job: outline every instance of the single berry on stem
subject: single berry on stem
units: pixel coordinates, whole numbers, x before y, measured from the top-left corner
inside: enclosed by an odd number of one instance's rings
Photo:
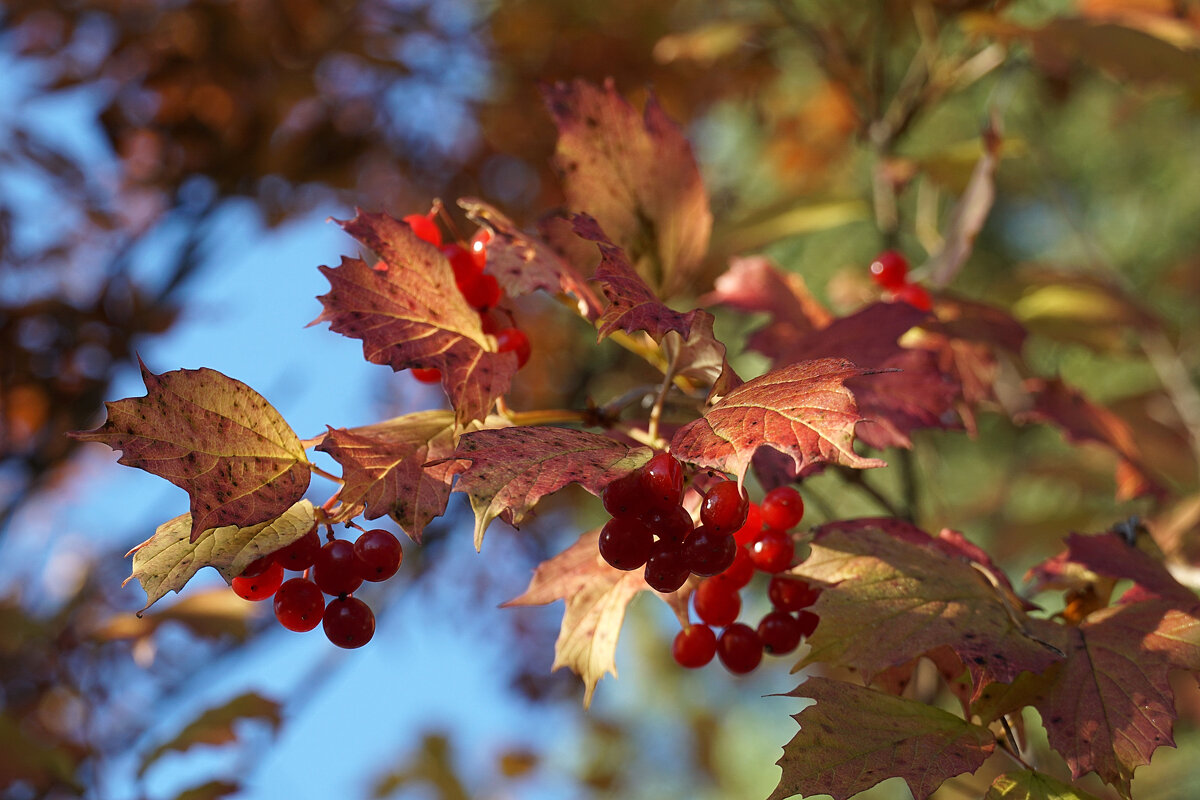
[[[409,226],[415,235],[422,240],[436,247],[440,247],[442,243],[442,237],[441,232],[436,223],[430,216],[418,214],[411,214],[401,218]]]
[[[660,538],[652,547],[645,566],[644,579],[649,586],[660,593],[668,593],[676,591],[683,586],[691,573],[684,559],[682,549],[679,543]]]
[[[812,605],[815,601],[819,592],[803,580],[782,575],[774,575],[769,582],[767,592],[769,600],[775,609],[788,612],[797,611]]]
[[[711,578],[701,581],[693,595],[693,602],[696,613],[703,622],[715,627],[725,627],[736,621],[741,609],[741,599],[738,591],[726,583]]]
[[[680,665],[687,668],[697,668],[702,667],[709,663],[715,655],[717,642],[715,634],[706,624],[692,624],[685,627],[675,636],[672,646],[672,655],[675,661]]]
[[[700,506],[700,519],[703,524],[715,530],[731,534],[738,530],[746,523],[749,510],[749,502],[743,491],[739,488],[736,481],[727,480],[716,483],[705,495]]]
[[[737,674],[749,673],[760,664],[763,654],[763,644],[756,631],[743,623],[734,623],[723,631],[717,642],[717,653],[723,665],[731,672]]]
[[[365,580],[373,582],[383,581],[395,575],[402,561],[403,553],[400,542],[391,532],[381,529],[373,529],[360,534],[353,547],[359,575]]]
[[[765,615],[757,627],[757,631],[766,652],[775,655],[781,655],[793,651],[799,644],[803,634],[801,624],[797,618],[787,612],[776,610]]]
[[[323,612],[322,621],[324,631],[329,641],[339,647],[350,649],[360,648],[372,639],[375,628],[375,618],[369,606],[358,598],[341,596],[331,601]]]
[[[346,540],[335,540],[326,543],[318,554],[313,568],[312,579],[324,593],[333,596],[352,593],[360,586],[363,580],[358,570],[358,562],[353,544]]]
[[[322,546],[316,525],[308,533],[277,552],[275,556],[277,561],[286,569],[294,571],[304,571],[312,566]]]
[[[790,486],[780,486],[767,493],[762,502],[761,507],[762,520],[769,527],[784,531],[789,531],[803,519],[804,505],[802,497],[796,489]]]
[[[649,509],[645,503],[639,471],[635,471],[614,480],[605,486],[601,495],[604,508],[613,517],[633,517]]]
[[[782,572],[791,566],[794,555],[794,547],[791,537],[782,531],[772,528],[768,528],[750,545],[750,557],[756,568],[762,572],[771,573]]]
[[[305,632],[311,630],[321,623],[325,607],[325,597],[321,590],[311,581],[300,576],[284,582],[275,594],[274,609],[276,617],[283,627],[294,632]]]
[[[497,348],[498,352],[512,352],[516,354],[518,369],[522,368],[528,361],[531,355],[531,346],[527,335],[518,328],[510,327],[501,330],[495,334],[498,344]]]
[[[273,595],[278,589],[283,581],[284,571],[281,565],[272,560],[264,571],[254,576],[240,575],[232,579],[232,587],[235,593],[243,599],[251,601],[261,601]]]
[[[653,537],[651,532],[640,519],[629,517],[610,519],[603,528],[599,536],[599,552],[606,562],[617,569],[626,571],[636,569],[646,564],[653,544]]]
[[[643,489],[647,496],[647,503],[653,508],[667,509],[681,504],[684,492],[684,473],[681,463],[668,453],[663,452],[655,455],[641,469],[641,478]]]
[[[685,539],[682,546],[684,559],[688,569],[698,576],[707,577],[717,575],[730,567],[734,562],[738,546],[729,532],[721,532],[707,526],[702,525],[694,529],[690,536]]]
[[[906,284],[909,266],[907,259],[900,253],[894,250],[886,250],[877,255],[870,265],[871,277],[880,287],[894,291]]]

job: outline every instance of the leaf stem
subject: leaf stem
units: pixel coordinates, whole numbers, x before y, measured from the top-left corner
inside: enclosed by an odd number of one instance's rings
[[[1005,741],[1000,742],[1000,750],[1008,755],[1019,764],[1022,768],[1033,771],[1033,767],[1031,766],[1021,757],[1014,733],[1011,728],[1006,715],[1000,717],[1000,721],[1003,727],[1005,735]]]
[[[308,465],[311,472],[336,483],[340,484],[344,484],[345,482],[344,478],[333,474],[325,470],[310,462]]]
[[[659,441],[659,428],[663,409],[667,395],[673,385],[678,359],[678,351],[675,350],[668,364],[649,416],[647,431],[648,437],[654,441]]]
[[[850,484],[855,486],[870,497],[890,516],[912,522],[913,518],[910,514],[904,513],[899,509],[885,496],[877,489],[867,482],[861,472],[844,466],[840,471],[844,479]]]
[[[574,423],[587,424],[591,418],[589,412],[567,409],[547,409],[528,411],[514,411],[505,409],[504,415],[514,426],[529,426],[546,425],[558,423]]]

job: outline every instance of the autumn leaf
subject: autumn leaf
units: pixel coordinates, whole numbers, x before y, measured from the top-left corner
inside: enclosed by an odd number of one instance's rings
[[[419,239],[407,225],[387,215],[361,213],[341,226],[379,257],[386,269],[377,269],[358,259],[343,258],[339,267],[319,267],[331,284],[331,291],[319,298],[325,308],[313,324],[327,320],[334,332],[362,340],[364,356],[371,363],[384,364],[397,371],[412,368],[436,368],[441,371],[442,383],[460,424],[486,416],[496,399],[508,390],[517,367],[513,354],[495,352],[495,342],[483,333],[478,312],[469,305],[456,287],[450,263],[438,249]]]
[[[453,414],[447,411],[434,410],[414,413],[376,424],[350,429],[329,429],[316,449],[327,453],[342,466],[345,483],[338,494],[344,509],[337,519],[351,518],[364,508],[363,516],[369,520],[390,515],[414,541],[420,542],[423,529],[433,519],[444,513],[453,482],[453,464],[445,463],[425,468],[424,463],[449,457],[454,452],[456,427]]]
[[[995,200],[995,174],[1000,158],[1002,139],[998,119],[994,115],[982,133],[983,153],[975,166],[967,186],[952,210],[944,232],[942,246],[923,268],[928,272],[930,286],[940,289],[950,284],[960,271],[973,250],[975,240],[981,231]]]
[[[843,360],[822,359],[790,365],[771,371],[732,390],[701,417],[679,429],[671,441],[671,452],[683,461],[732,473],[741,481],[758,447],[769,447],[791,458],[798,472],[814,463],[834,463],[859,468],[885,466],[882,460],[862,457],[853,450],[854,425],[861,421],[852,393],[843,385],[847,379],[871,373]]]
[[[953,649],[971,672],[976,691],[991,681],[1011,682],[1023,671],[1042,672],[1061,658],[1051,647],[1028,634],[1025,613],[1005,598],[970,562],[948,555],[932,538],[925,546],[870,527],[852,531],[833,528],[815,537],[809,557],[792,572],[808,580],[833,587],[821,594],[812,610],[821,620],[808,642],[812,649],[802,664],[827,662],[859,669],[868,681],[880,671],[906,662],[945,644]]]
[[[228,582],[240,574],[254,560],[284,547],[308,533],[315,525],[315,510],[308,500],[300,500],[277,518],[248,527],[226,526],[204,530],[194,542],[188,537],[192,526],[191,514],[183,514],[160,525],[153,536],[127,553],[133,557],[132,575],[126,581],[137,579],[147,594],[146,609],[170,591],[179,591],[203,566],[214,566]]]
[[[601,87],[579,81],[543,86],[543,96],[559,132],[554,160],[571,210],[591,214],[637,265],[639,271],[661,297],[670,297],[689,285],[707,249],[713,221],[708,199],[690,144],[651,94],[641,115],[617,93],[611,80]]]
[[[302,497],[310,481],[310,469],[303,446],[281,415],[259,394],[246,385],[211,369],[177,370],[156,375],[140,363],[147,396],[106,402],[108,420],[96,430],[71,433],[76,440],[101,442],[122,453],[119,463],[143,469],[166,479],[187,491],[190,498],[190,537],[194,543],[204,530],[220,526],[246,526],[274,519]]]
[[[571,483],[578,483],[597,496],[606,484],[649,461],[652,452],[646,447],[630,447],[606,436],[560,427],[520,427],[464,433],[461,438],[452,460],[469,463],[459,468],[460,476],[453,490],[468,494],[475,517],[475,546],[480,549],[486,527],[498,516],[517,527],[539,500]]]
[[[154,749],[143,758],[138,770],[139,777],[144,775],[149,768],[168,752],[185,752],[197,744],[220,745],[236,741],[239,737],[234,724],[241,720],[256,719],[269,723],[276,732],[282,724],[282,708],[279,703],[252,692],[235,697],[218,707],[204,711],[173,738]]]
[[[650,590],[640,571],[624,572],[611,567],[599,555],[598,544],[599,529],[584,534],[565,551],[539,565],[526,592],[502,606],[513,607],[547,604],[562,599],[567,603],[556,646],[553,670],[566,666],[581,677],[585,684],[585,706],[590,704],[596,684],[606,673],[616,676],[615,651],[626,608],[636,593]],[[683,623],[687,620],[687,587],[679,592],[660,596],[670,605]]]
[[[1076,788],[1063,783],[1045,774],[1030,769],[1000,775],[993,782],[983,800],[1097,800],[1095,796]]]
[[[779,762],[783,775],[770,800],[780,800],[797,795],[830,795],[837,800],[843,800],[888,778],[897,776],[903,778],[916,799],[924,800],[947,778],[978,769],[996,747],[992,732],[925,703],[897,697],[847,682],[812,676],[786,696],[812,699],[817,702],[794,716],[801,729],[786,746]]]
[[[1144,591],[1170,601],[1182,608],[1189,609],[1195,607],[1200,600],[1195,593],[1177,581],[1162,562],[1152,557],[1114,533],[1087,535],[1072,533],[1067,538],[1067,559],[1070,563],[1077,564],[1093,572],[1110,578],[1131,580]]]

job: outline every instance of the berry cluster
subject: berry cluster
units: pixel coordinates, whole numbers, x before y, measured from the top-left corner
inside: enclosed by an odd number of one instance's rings
[[[869,267],[875,283],[887,291],[892,301],[906,302],[922,311],[929,311],[932,307],[932,302],[928,291],[920,285],[909,281],[908,276],[909,265],[907,259],[900,253],[894,250],[888,250],[878,254]]]
[[[260,601],[273,596],[275,616],[283,627],[296,632],[307,632],[322,624],[326,637],[335,645],[349,649],[361,647],[373,637],[376,622],[368,604],[352,595],[364,581],[377,582],[390,578],[398,571],[403,555],[401,544],[390,531],[375,529],[362,532],[355,541],[332,539],[322,546],[315,526],[306,535],[284,548],[254,561],[231,582],[234,592],[245,600]],[[303,573],[284,582],[284,569]],[[333,597],[327,605],[325,595]]]
[[[487,261],[487,245],[491,238],[491,232],[481,227],[467,244],[451,243],[443,244],[442,232],[434,220],[435,211],[428,215],[412,214],[403,218],[417,237],[441,250],[451,264],[457,287],[469,305],[480,313],[483,332],[496,337],[498,352],[512,352],[517,356],[518,370],[527,363],[531,354],[531,347],[527,335],[509,321],[507,325],[497,320],[492,313],[503,297],[502,289],[494,276],[485,272]],[[438,368],[414,368],[411,373],[419,382],[432,384],[440,382],[441,374]]]
[[[727,569],[700,582],[693,596],[693,608],[700,621],[681,630],[673,642],[672,653],[676,662],[685,667],[696,668],[706,665],[716,655],[730,672],[741,674],[751,672],[761,661],[764,653],[782,655],[793,651],[804,637],[811,635],[818,622],[817,616],[804,610],[815,602],[818,592],[803,581],[781,574],[794,564],[793,540],[788,532],[801,521],[804,511],[802,498],[793,487],[781,487],[768,492],[761,505],[749,504],[742,524],[733,534],[736,554]],[[758,571],[772,575],[766,592],[773,608],[753,627],[737,621],[742,609],[741,593]],[[723,629],[719,638],[713,628]]]

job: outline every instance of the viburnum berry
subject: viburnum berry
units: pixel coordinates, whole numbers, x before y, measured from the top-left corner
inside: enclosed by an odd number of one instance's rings
[[[531,355],[531,346],[527,335],[521,330],[514,327],[499,330],[495,335],[498,343],[497,350],[501,352],[513,352],[517,357],[517,363],[518,369],[522,368],[528,361]]]
[[[450,243],[441,248],[442,252],[450,262],[456,283],[460,285],[475,279],[482,273],[483,267],[472,253],[456,243]]]
[[[710,627],[703,624],[692,624],[685,627],[675,636],[672,646],[672,655],[675,661],[680,665],[687,668],[697,668],[702,667],[709,663],[715,655],[717,642],[716,636]]]
[[[726,627],[735,621],[741,609],[741,599],[739,593],[728,584],[711,578],[701,581],[693,595],[693,602],[696,613],[702,621],[715,627]]]
[[[363,579],[359,573],[354,545],[346,540],[335,540],[326,543],[318,554],[314,564],[312,577],[317,586],[325,593],[333,596],[352,593],[361,585]]]
[[[750,546],[750,557],[756,568],[762,572],[771,573],[776,573],[784,571],[791,565],[794,554],[794,547],[791,537],[782,531],[772,528],[767,528]]]
[[[694,530],[691,535],[684,540],[682,547],[684,560],[690,572],[703,577],[713,576],[722,572],[733,564],[736,556],[737,546],[731,534],[718,531],[702,524]]]
[[[681,542],[693,531],[693,521],[686,509],[681,506],[677,505],[667,509],[652,509],[644,512],[638,517],[652,533],[660,538]]]
[[[232,580],[232,587],[235,593],[243,599],[251,601],[261,601],[273,595],[278,589],[283,581],[284,571],[281,565],[272,560],[264,571],[254,576],[239,575]]]
[[[275,559],[286,569],[294,571],[301,571],[311,568],[322,546],[316,525],[308,533],[275,553]]]
[[[680,543],[662,539],[653,544],[645,566],[644,579],[649,586],[660,593],[668,593],[676,591],[685,583],[691,573],[685,561]]]
[[[922,311],[930,311],[932,308],[932,300],[927,290],[923,287],[917,284],[910,283],[896,289],[893,295],[893,300],[907,303]]]
[[[717,653],[723,665],[731,672],[738,674],[749,673],[760,664],[763,653],[763,644],[756,631],[743,623],[734,623],[723,631],[717,642]]]
[[[496,335],[502,329],[501,324],[493,316],[491,312],[486,310],[479,312],[482,332],[486,334]]]
[[[736,481],[726,480],[714,484],[705,495],[700,506],[700,519],[703,524],[715,530],[731,534],[739,529],[746,523],[749,509],[749,502],[743,491],[739,488]]]
[[[605,509],[612,517],[632,517],[650,509],[645,503],[645,498],[639,473],[634,471],[613,481],[606,485],[602,492],[602,502]]]
[[[751,502],[748,507],[746,522],[734,533],[735,541],[740,545],[747,545],[754,541],[762,533],[763,523],[760,505]]]
[[[435,368],[413,368],[411,371],[414,378],[419,382],[429,384],[440,383],[441,379],[441,373],[439,369]]]
[[[799,644],[802,637],[802,626],[798,619],[791,614],[783,611],[776,610],[765,615],[757,627],[757,632],[766,652],[775,655],[781,655],[793,651]]]
[[[403,555],[401,544],[395,535],[385,529],[372,529],[360,534],[353,546],[358,574],[366,581],[377,582],[383,581],[395,575],[402,561]]]
[[[710,579],[721,582],[735,590],[741,589],[751,581],[755,572],[755,567],[748,551],[745,547],[737,546],[733,564],[725,570]]]
[[[276,617],[284,628],[297,632],[305,632],[311,630],[321,623],[325,607],[325,598],[323,592],[311,581],[305,578],[297,577],[284,582],[275,594],[274,609]]]
[[[375,628],[374,614],[366,603],[357,598],[343,596],[330,601],[322,616],[323,629],[330,642],[339,647],[350,649],[361,647],[369,642],[373,636]]]
[[[816,629],[819,622],[819,616],[807,610],[801,610],[796,614],[802,636],[806,637],[811,636]]]
[[[436,247],[440,247],[442,243],[442,237],[441,232],[436,223],[431,216],[418,214],[410,214],[401,218],[412,230],[417,237]]]
[[[493,237],[492,231],[486,228],[479,228],[471,238],[468,249],[478,261],[480,270],[486,266],[487,246],[491,241]]]
[[[655,455],[641,469],[641,481],[643,489],[647,496],[647,504],[653,508],[667,509],[681,504],[684,491],[684,473],[681,463],[670,454],[663,452]]]
[[[650,530],[640,519],[631,517],[622,517],[609,520],[600,532],[598,545],[601,556],[614,568],[627,571],[639,568],[646,564],[653,544],[653,536]]]
[[[769,527],[782,531],[788,531],[800,522],[804,513],[804,505],[803,500],[798,491],[790,486],[780,486],[767,493],[761,504],[762,521]]]
[[[497,280],[493,275],[482,273],[468,280],[461,282],[456,282],[460,292],[469,305],[477,310],[484,310],[497,306],[502,296],[502,291]]]
[[[246,566],[239,575],[239,577],[250,578],[258,576],[262,574],[270,567],[277,557],[277,553],[272,553],[256,559]]]
[[[819,592],[813,588],[805,581],[783,575],[774,575],[768,584],[767,595],[770,602],[775,609],[788,612],[797,611],[812,605],[815,601]]]
[[[880,287],[894,291],[906,284],[909,265],[907,259],[900,253],[894,250],[886,250],[877,255],[870,265],[870,271],[873,279]]]

